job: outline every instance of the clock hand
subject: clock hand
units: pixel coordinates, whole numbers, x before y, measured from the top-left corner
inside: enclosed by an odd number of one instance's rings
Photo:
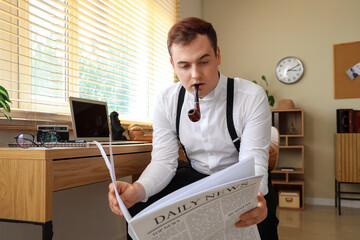
[[[297,64],[297,65],[289,69],[287,70],[289,71],[293,71],[291,70],[299,66],[301,64]]]

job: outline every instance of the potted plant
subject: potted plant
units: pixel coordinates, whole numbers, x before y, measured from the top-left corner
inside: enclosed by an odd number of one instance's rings
[[[9,95],[6,89],[0,85],[0,115],[1,113],[10,121],[13,119],[10,116],[5,113],[6,112],[10,112],[11,110],[10,106],[7,104],[12,102],[11,101],[9,98]]]
[[[266,87],[265,92],[268,98],[268,102],[271,107],[273,107],[275,103],[275,99],[273,95],[269,95],[268,85],[268,83],[266,78],[264,75],[260,78],[266,83]],[[253,80],[252,82],[255,82],[253,83],[258,84],[257,81]]]

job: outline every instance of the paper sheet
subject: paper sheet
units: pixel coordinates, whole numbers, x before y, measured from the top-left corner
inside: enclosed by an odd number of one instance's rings
[[[125,218],[127,222],[131,222],[130,221],[132,218],[127,208],[120,197],[116,187],[116,177],[115,173],[113,156],[111,142],[110,140],[110,144],[109,146],[110,150],[110,162],[102,146],[99,142],[95,141],[93,141],[99,149],[102,155],[109,170],[112,182],[114,184],[115,188],[115,193],[117,200],[119,204],[120,209],[124,215]]]

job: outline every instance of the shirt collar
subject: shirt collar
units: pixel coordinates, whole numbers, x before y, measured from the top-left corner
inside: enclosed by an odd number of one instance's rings
[[[219,96],[223,95],[223,90],[225,89],[226,92],[227,84],[227,77],[223,75],[219,72],[219,81],[217,85],[208,95],[201,99],[199,99],[200,102],[207,101],[211,101],[219,98]],[[186,91],[185,99],[193,100],[194,98],[194,96]]]
[[[217,85],[208,95],[201,99],[199,100],[202,101],[210,101],[214,99],[219,99],[217,98],[223,94],[223,89],[226,89],[227,80],[226,82],[227,77],[226,77],[220,73],[219,72],[220,78],[219,76],[219,81]]]

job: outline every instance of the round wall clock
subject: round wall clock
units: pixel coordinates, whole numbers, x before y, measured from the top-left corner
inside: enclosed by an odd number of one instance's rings
[[[301,79],[301,76],[302,78],[304,72],[304,68],[302,63],[299,59],[295,57],[290,56],[284,58],[279,61],[276,67],[276,75],[279,81],[288,84],[294,83]]]

